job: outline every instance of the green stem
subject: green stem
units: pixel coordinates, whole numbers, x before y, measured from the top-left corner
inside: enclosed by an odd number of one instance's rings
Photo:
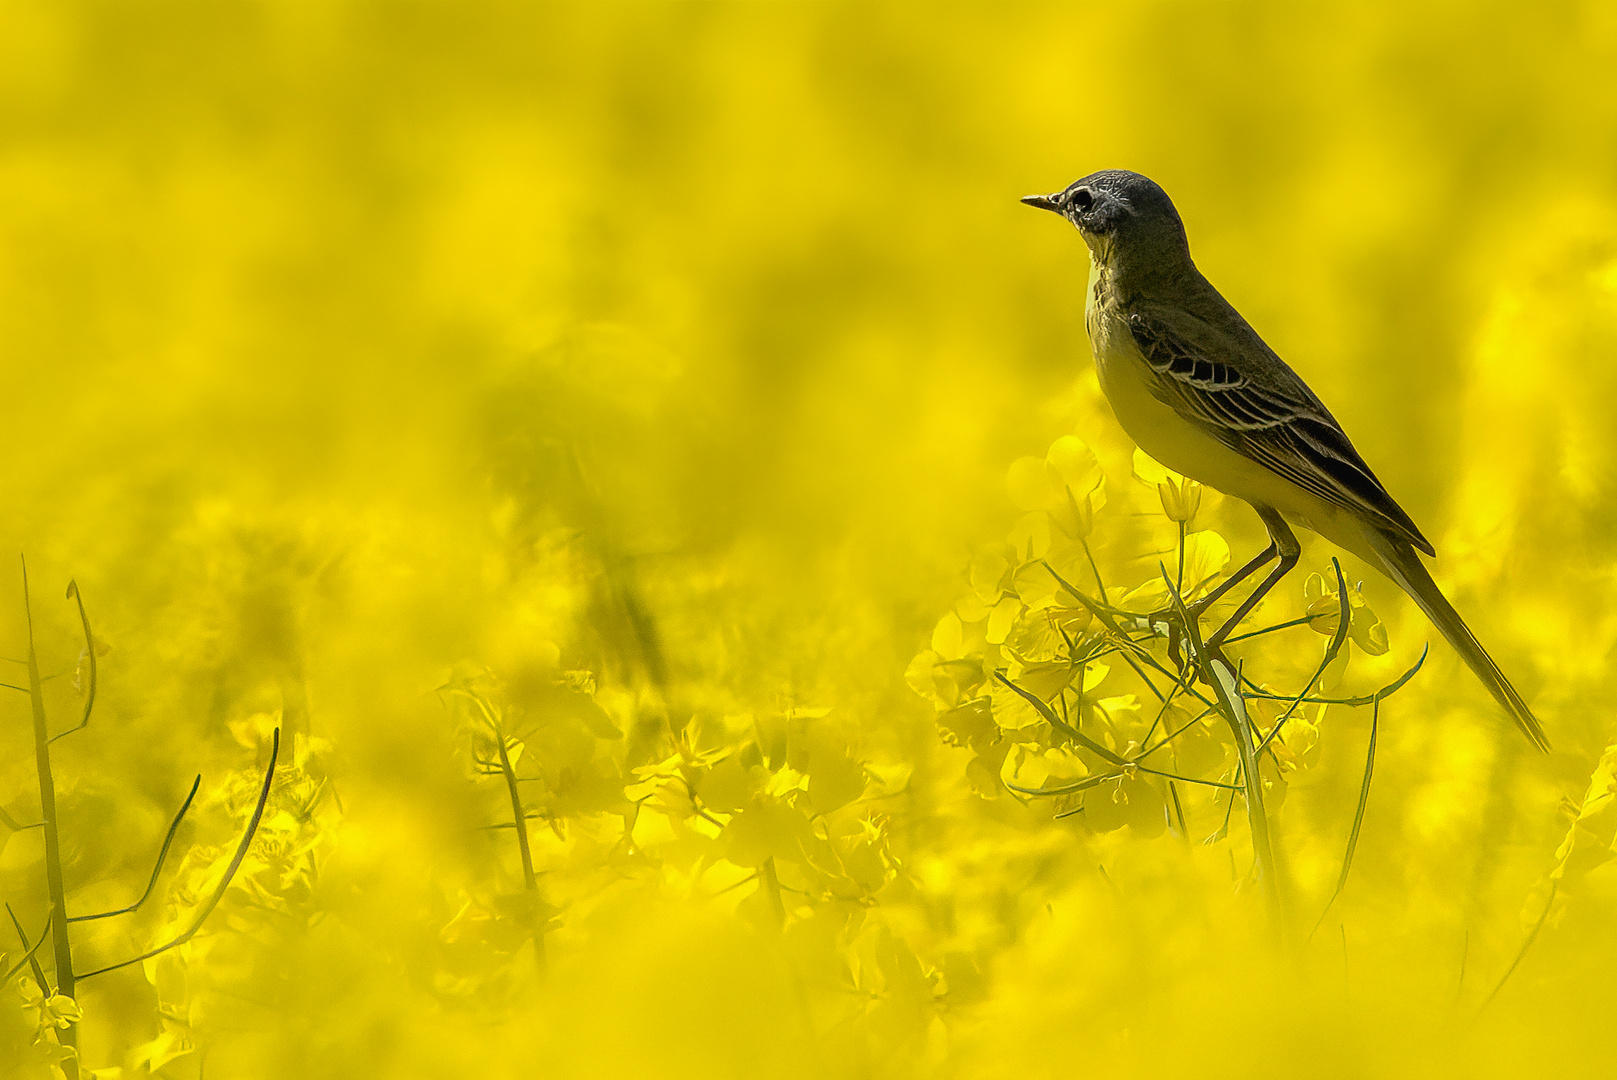
[[[544,931],[537,908],[539,899],[537,877],[533,864],[526,816],[514,767],[510,759],[503,730],[496,726],[494,733],[501,770],[505,779],[511,804],[526,889],[530,896],[530,931],[535,950],[536,961],[542,971],[546,964],[547,952]]]
[[[263,817],[272,785],[281,744],[281,730],[277,728],[273,730],[270,757],[257,801],[242,839],[213,892],[197,911],[189,929],[164,943],[134,957],[79,975],[81,981],[143,962],[191,940],[223,899],[233,879],[246,857]]]
[[[26,566],[23,562],[24,595],[29,635],[27,667],[44,835],[47,884],[50,901],[56,916],[51,923],[53,953],[55,969],[56,993],[69,998],[74,997],[75,985],[63,875],[54,783],[50,760],[48,727],[33,632]],[[59,1031],[57,1038],[63,1046],[76,1048],[76,1028],[71,1024]],[[62,1064],[69,1080],[76,1080],[78,1073],[76,1059],[69,1059]]]
[[[1315,614],[1286,621],[1225,639],[1223,645],[1231,645],[1239,642],[1288,628],[1308,624],[1317,619],[1328,617],[1326,613]]]
[[[1264,805],[1256,752],[1244,700],[1236,690],[1235,678],[1223,656],[1213,656],[1204,661],[1214,676],[1213,682],[1220,709],[1235,736],[1241,757],[1245,799],[1253,849],[1255,868],[1271,917],[1278,927],[1281,915],[1281,902],[1277,868]]]
[[[1499,993],[1518,967],[1538,936],[1554,903],[1559,885],[1559,881],[1552,881],[1551,888],[1542,913],[1509,967],[1479,1008],[1484,1010]]]
[[[1261,778],[1257,766],[1257,752],[1252,736],[1252,724],[1239,688],[1240,678],[1220,646],[1204,644],[1198,621],[1189,616],[1179,592],[1168,579],[1165,566],[1161,571],[1190,644],[1193,661],[1213,689],[1219,711],[1231,728],[1240,752],[1245,797],[1254,861],[1254,872],[1263,890],[1272,923],[1278,931],[1282,925],[1280,876],[1263,801]]]

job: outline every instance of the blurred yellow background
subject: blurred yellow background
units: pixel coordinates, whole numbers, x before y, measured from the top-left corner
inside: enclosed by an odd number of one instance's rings
[[[0,550],[27,554],[42,664],[73,668],[79,617],[59,591],[76,578],[106,652],[92,726],[54,747],[75,906],[115,906],[137,891],[190,776],[252,784],[269,725],[295,735],[319,813],[286,819],[285,866],[266,863],[180,959],[86,982],[81,1040],[87,1067],[176,1076],[636,1076],[1365,1075],[1591,1075],[1615,999],[1610,801],[1584,802],[1614,722],[1617,431],[1617,10],[1604,3],[857,3],[21,2],[0,2],[0,340],[6,407]],[[1128,486],[1129,450],[1096,389],[1081,319],[1087,255],[1074,232],[1016,202],[1108,166],[1144,171],[1175,197],[1200,267],[1328,403],[1387,486],[1438,546],[1435,574],[1543,719],[1556,752],[1534,757],[1445,645],[1382,714],[1379,758],[1352,883],[1312,940],[1354,809],[1369,715],[1339,710],[1279,819],[1297,871],[1297,926],[1281,948],[1234,868],[1246,849],[1107,832],[973,791],[904,670],[964,589],[971,555],[1015,523],[1005,470],[1071,433],[1095,448],[1115,489]],[[710,836],[628,822],[624,795],[690,731],[811,731],[816,758],[867,764],[867,842],[880,867],[853,900],[788,894],[784,934],[752,902],[764,889],[714,878]],[[528,747],[551,820],[535,820],[539,891],[552,914],[542,975],[502,903],[524,892],[502,784],[474,772],[464,718],[438,688],[499,683],[518,726],[544,725],[567,670],[569,703],[591,691],[608,726]],[[0,804],[20,823],[38,815],[27,707],[20,694],[0,718]],[[38,833],[0,830],[0,890],[32,929],[46,917]],[[133,954],[166,925],[156,902],[127,926],[83,931],[80,968]],[[1387,582],[1365,580],[1404,667],[1435,634]],[[15,988],[0,989],[0,1070],[40,1076]],[[1242,560],[1263,543],[1256,517],[1230,503],[1206,511]],[[1531,948],[1484,1008],[1536,924],[1577,814],[1585,837]],[[20,574],[4,590],[4,656],[27,652]],[[232,803],[218,793],[186,844],[230,844]],[[51,683],[52,717],[66,727],[78,706],[68,677]],[[1323,572],[1331,551],[1310,539],[1302,571]]]

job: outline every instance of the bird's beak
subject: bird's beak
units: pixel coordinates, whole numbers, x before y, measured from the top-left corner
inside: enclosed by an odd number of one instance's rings
[[[1062,208],[1054,197],[1046,195],[1031,195],[1022,198],[1020,201],[1025,204],[1057,213],[1062,213]]]

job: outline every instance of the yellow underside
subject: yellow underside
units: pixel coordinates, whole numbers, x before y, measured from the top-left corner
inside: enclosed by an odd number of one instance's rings
[[[1092,343],[1100,383],[1122,428],[1145,452],[1167,467],[1248,503],[1267,505],[1279,511],[1289,522],[1319,534],[1374,566],[1382,565],[1364,536],[1362,524],[1354,517],[1214,439],[1150,393],[1148,365],[1126,326],[1116,319],[1096,318],[1092,309],[1090,322]]]

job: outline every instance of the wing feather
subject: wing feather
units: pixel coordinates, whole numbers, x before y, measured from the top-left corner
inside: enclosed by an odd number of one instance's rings
[[[1428,554],[1435,552],[1408,514],[1395,502],[1352,445],[1341,427],[1301,380],[1241,322],[1251,340],[1241,342],[1191,314],[1138,303],[1126,315],[1130,332],[1156,378],[1150,381],[1153,394],[1222,443],[1332,505],[1367,516]],[[1254,372],[1251,362],[1239,363],[1243,349],[1262,348],[1271,362]]]

